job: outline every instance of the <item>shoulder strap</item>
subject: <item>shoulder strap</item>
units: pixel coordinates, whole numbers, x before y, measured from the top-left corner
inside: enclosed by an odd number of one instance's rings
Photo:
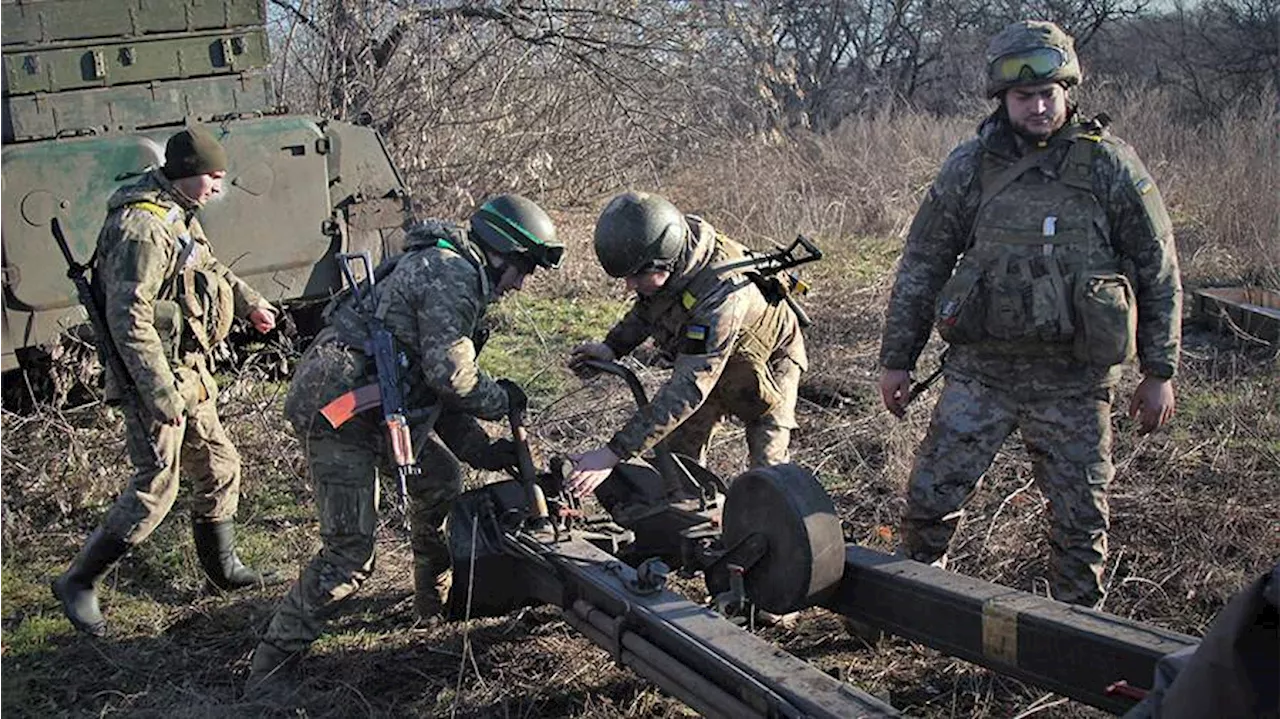
[[[1022,156],[1019,160],[1003,170],[988,183],[984,177],[981,199],[975,214],[975,219],[990,202],[996,196],[1032,168],[1038,166],[1043,159],[1043,152],[1035,152]]]

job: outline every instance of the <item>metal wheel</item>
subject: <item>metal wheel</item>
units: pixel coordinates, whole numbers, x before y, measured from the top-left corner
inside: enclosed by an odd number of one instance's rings
[[[723,546],[727,549],[753,534],[763,535],[767,542],[766,554],[744,572],[744,585],[747,597],[762,609],[781,614],[812,606],[839,583],[844,569],[845,544],[841,526],[831,499],[812,472],[795,464],[749,470],[730,484],[723,514]]]

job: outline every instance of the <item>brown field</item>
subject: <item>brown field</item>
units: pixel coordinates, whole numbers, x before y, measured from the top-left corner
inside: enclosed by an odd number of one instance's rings
[[[110,574],[102,595],[113,626],[107,640],[89,641],[73,634],[46,585],[65,566],[129,474],[119,418],[91,398],[73,394],[73,406],[3,413],[3,710],[6,716],[224,717],[229,716],[669,717],[690,713],[574,634],[551,608],[431,628],[413,626],[408,540],[391,524],[381,530],[379,569],[302,664],[303,683],[294,707],[272,709],[239,703],[250,652],[282,589],[216,597],[202,590],[182,498],[159,532]],[[973,130],[977,114],[943,121],[920,113],[848,121],[828,135],[727,143],[648,184],[735,236],[757,245],[809,232],[830,255],[806,275],[815,287],[806,304],[817,325],[808,334],[812,363],[803,385],[794,460],[817,471],[835,499],[851,541],[890,547],[913,451],[926,426],[933,395],[923,397],[900,424],[881,409],[874,386],[880,323],[903,233],[921,193],[950,147]],[[1137,374],[1130,369],[1115,406],[1116,462],[1106,611],[1199,635],[1233,592],[1280,559],[1280,361],[1276,347],[1187,325],[1174,424],[1142,438],[1122,411]],[[1159,183],[1174,216],[1186,285],[1248,280],[1277,287],[1280,167],[1274,111],[1194,126],[1171,124],[1165,96],[1096,92],[1084,101],[1111,110],[1117,133],[1134,143]],[[583,387],[562,366],[569,346],[607,330],[625,300],[593,262],[589,230],[604,195],[562,203],[555,214],[571,251],[565,269],[539,278],[496,312],[495,338],[482,360],[493,372],[526,381],[534,401],[532,432],[543,457],[578,450],[607,437],[627,408],[605,379]],[[843,634],[836,617],[811,609],[796,630],[762,630],[771,641],[916,715],[934,717],[1095,716],[1098,712],[900,639],[871,646]],[[282,421],[280,365],[297,351],[274,344],[248,347],[248,356],[222,376],[222,416],[243,455],[242,553],[248,561],[296,570],[318,546],[311,489],[299,446]],[[1031,482],[1024,450],[1015,441],[1004,448],[967,510],[953,546],[950,569],[1027,591],[1044,593],[1047,560],[1045,503]],[[741,431],[730,427],[713,447],[712,467],[726,477],[742,471]],[[920,368],[929,372],[938,348],[930,346]]]

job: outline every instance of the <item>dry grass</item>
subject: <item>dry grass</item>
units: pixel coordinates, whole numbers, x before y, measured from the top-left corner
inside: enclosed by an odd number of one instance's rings
[[[118,420],[90,400],[80,408],[3,414],[3,711],[14,716],[367,716],[670,717],[687,712],[578,637],[549,608],[427,629],[413,626],[406,540],[389,526],[381,531],[379,570],[302,665],[302,691],[288,712],[247,705],[238,699],[250,652],[279,593],[270,591],[212,597],[201,590],[182,501],[158,533],[108,577],[105,599],[114,626],[111,638],[93,643],[72,635],[45,585],[64,566],[129,474]],[[879,407],[874,388],[879,326],[903,229],[938,163],[978,118],[939,121],[916,117],[847,124],[831,137],[720,146],[713,161],[690,163],[660,188],[731,233],[757,244],[809,231],[830,256],[807,274],[816,286],[807,304],[818,326],[808,334],[812,366],[803,383],[795,460],[818,470],[834,496],[852,540],[889,547],[911,461],[933,401],[927,395],[897,424]],[[1276,467],[1280,465],[1280,365],[1274,350],[1191,329],[1184,350],[1178,415],[1170,430],[1140,439],[1121,411],[1136,378],[1127,376],[1116,410],[1118,476],[1113,491],[1107,610],[1192,634],[1201,632],[1232,592],[1280,557]],[[1138,100],[1112,105],[1120,134],[1135,141],[1174,210],[1188,281],[1275,274],[1276,155],[1252,150],[1274,146],[1273,117],[1184,131],[1145,119]],[[617,385],[601,379],[583,386],[559,366],[573,333],[598,336],[616,314],[622,291],[595,268],[590,251],[591,211],[555,212],[571,254],[559,274],[541,276],[495,317],[508,342],[493,346],[491,360],[536,387],[533,435],[544,456],[580,449],[605,438],[629,408]],[[811,609],[798,629],[764,631],[785,648],[916,715],[937,717],[1096,716],[1095,712],[908,642],[891,639],[873,647],[843,635],[834,616]],[[223,378],[223,418],[244,457],[243,552],[250,560],[297,568],[318,546],[311,492],[298,444],[282,425],[277,355],[266,352]],[[1003,450],[966,512],[952,549],[954,570],[1042,594],[1047,568],[1045,509],[1021,447],[1014,441]],[[730,426],[713,446],[711,466],[728,477],[742,469],[742,431]],[[644,370],[649,387],[662,381],[660,370]]]

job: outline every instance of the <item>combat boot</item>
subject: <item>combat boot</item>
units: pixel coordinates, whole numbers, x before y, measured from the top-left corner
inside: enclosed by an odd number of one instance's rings
[[[51,583],[52,592],[59,601],[65,614],[76,629],[95,637],[104,636],[106,629],[106,621],[100,610],[95,585],[117,561],[127,553],[130,547],[128,543],[110,534],[104,528],[98,528],[91,536],[79,553],[70,568]]]
[[[244,699],[251,702],[275,703],[284,699],[295,687],[290,671],[298,655],[278,648],[264,641],[258,644],[253,655],[250,674],[245,686]]]
[[[210,584],[218,589],[226,591],[247,587],[276,585],[285,580],[276,570],[259,572],[244,565],[236,554],[234,543],[234,520],[225,520],[220,522],[193,522],[193,532],[197,556]]]
[[[437,573],[431,565],[423,562],[415,562],[414,571],[414,607],[420,621],[427,623],[435,623],[442,620],[452,580],[452,573],[450,569]]]

